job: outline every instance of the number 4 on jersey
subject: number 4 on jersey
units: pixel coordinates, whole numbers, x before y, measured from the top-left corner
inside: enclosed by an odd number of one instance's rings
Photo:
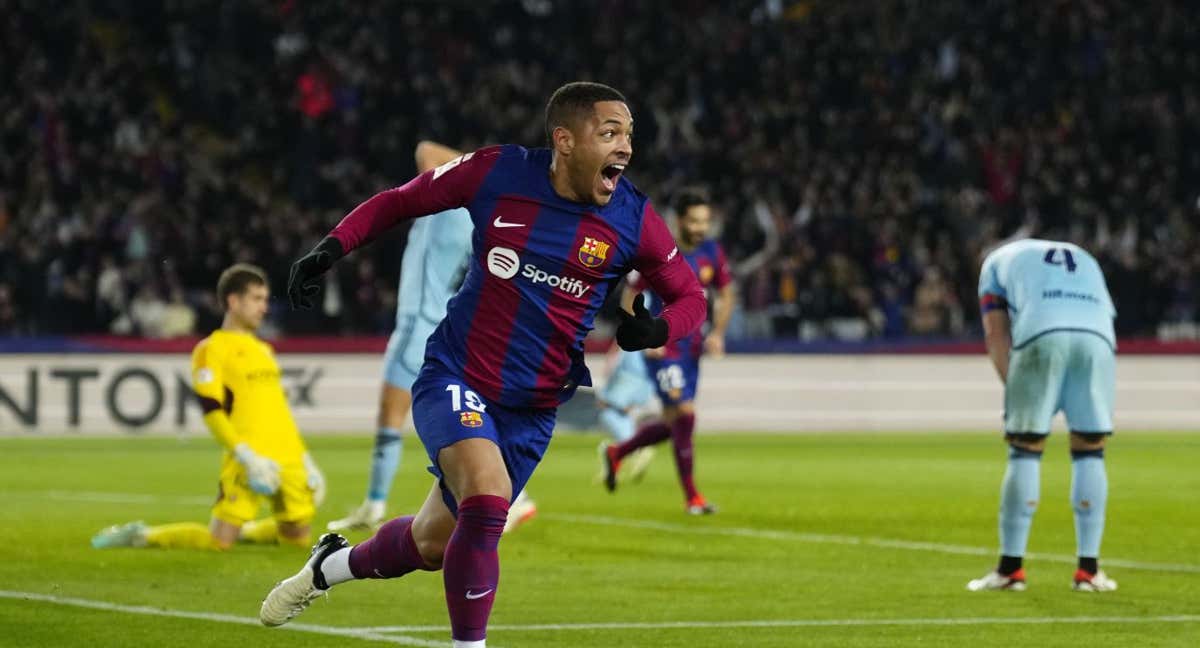
[[[1069,250],[1062,248],[1050,248],[1047,252],[1044,258],[1045,263],[1053,265],[1062,265],[1065,263],[1066,268],[1069,273],[1074,273],[1077,267],[1072,254]],[[1062,260],[1055,260],[1055,256],[1057,252],[1061,252]]]

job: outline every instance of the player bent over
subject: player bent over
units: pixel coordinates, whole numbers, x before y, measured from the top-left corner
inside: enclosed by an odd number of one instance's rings
[[[192,355],[192,386],[200,401],[207,427],[225,451],[218,483],[218,495],[209,526],[193,522],[149,526],[136,522],[105,529],[91,540],[95,548],[108,548],[117,546],[228,549],[237,541],[307,545],[311,540],[310,523],[325,493],[324,478],[307,451],[287,404],[279,368],[270,345],[254,335],[267,311],[269,291],[264,271],[249,264],[235,264],[220,274],[216,293],[226,312],[222,327],[197,344]],[[253,521],[263,504],[270,504],[273,514],[269,518]]]
[[[320,277],[341,257],[399,222],[456,207],[467,207],[474,224],[473,251],[464,282],[426,346],[425,362],[413,386],[414,422],[437,479],[418,514],[390,520],[365,542],[351,548],[342,536],[325,534],[302,569],[270,590],[259,612],[266,626],[287,623],[330,587],[353,579],[401,577],[415,570],[441,570],[454,645],[465,648],[484,647],[488,619],[500,583],[498,545],[513,497],[521,492],[549,444],[559,405],[592,380],[583,359],[583,342],[609,290],[630,270],[638,270],[666,303],[660,317],[625,313],[616,340],[626,351],[655,347],[690,334],[704,320],[704,296],[692,272],[678,255],[668,229],[647,200],[623,175],[632,154],[632,117],[622,94],[599,83],[570,83],[556,91],[546,107],[546,129],[552,149],[528,149],[511,145],[483,148],[422,174],[404,186],[377,194],[358,206],[311,251],[294,264],[288,290],[294,305],[309,307]]]
[[[1111,435],[1115,361],[1114,308],[1099,264],[1088,252],[1070,243],[1034,239],[1011,242],[991,252],[982,263],[979,287],[987,350],[1005,388],[1005,434],[1010,447],[1008,466],[1002,482],[999,518],[1000,558],[997,569],[967,584],[968,590],[1025,590],[1027,579],[1022,563],[1034,513],[1040,500],[1040,462],[1054,414],[1063,410],[1070,429],[1072,468],[1070,499],[1074,511],[1078,564],[1072,584],[1076,591],[1099,592],[1117,590],[1117,583],[1099,569],[1098,560],[1104,525],[1108,486],[1104,458],[1106,439]]]

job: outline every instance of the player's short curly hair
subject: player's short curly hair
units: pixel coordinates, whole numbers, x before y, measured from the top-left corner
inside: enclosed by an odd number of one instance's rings
[[[600,83],[590,82],[571,82],[560,87],[552,95],[547,104],[545,114],[545,125],[547,140],[552,143],[554,129],[561,126],[569,128],[580,120],[593,113],[595,103],[602,101],[614,101],[627,102],[623,94],[611,87]]]
[[[268,283],[265,271],[260,267],[246,263],[237,263],[222,271],[217,283],[217,295],[219,303],[222,309],[227,308],[227,296],[243,294],[251,285],[261,285],[266,286]]]
[[[699,205],[706,205],[710,203],[709,197],[706,191],[698,187],[688,187],[680,190],[674,197],[673,206],[678,217],[682,217],[692,207]]]

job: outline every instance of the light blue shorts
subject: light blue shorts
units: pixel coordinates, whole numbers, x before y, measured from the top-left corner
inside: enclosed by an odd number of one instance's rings
[[[654,392],[654,387],[648,377],[645,362],[641,353],[621,351],[621,355],[617,365],[600,394],[601,400],[618,410],[625,410],[636,405],[646,404],[651,398]]]
[[[1046,332],[1014,349],[1010,358],[1005,394],[1005,432],[1011,433],[1049,434],[1052,418],[1059,411],[1063,411],[1071,432],[1111,434],[1113,430],[1112,416],[1115,386],[1115,352],[1109,341],[1101,335],[1081,330]]]
[[[384,380],[388,385],[410,391],[423,363],[427,340],[438,324],[416,315],[405,315],[398,318],[397,325],[390,337],[384,357]]]

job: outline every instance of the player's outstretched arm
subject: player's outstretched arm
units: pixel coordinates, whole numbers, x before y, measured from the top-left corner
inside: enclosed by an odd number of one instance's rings
[[[662,299],[665,305],[658,318],[651,318],[643,307],[639,313],[636,298],[634,314],[625,317],[617,332],[618,344],[627,351],[658,347],[692,333],[702,324],[706,316],[707,306],[703,289],[691,268],[679,253],[674,240],[665,224],[648,202],[645,207],[640,242],[633,263],[651,289]],[[631,334],[635,331],[646,331],[646,335],[636,340]],[[627,328],[626,343],[622,343],[622,328]],[[641,346],[629,348],[626,344]],[[648,326],[647,319],[655,324]]]
[[[357,206],[313,249],[294,263],[290,272],[287,291],[292,308],[312,308],[316,294],[320,291],[320,279],[338,259],[374,239],[400,222],[469,204],[501,152],[501,147],[489,147],[473,153],[463,155],[422,173],[403,186],[378,193]]]

